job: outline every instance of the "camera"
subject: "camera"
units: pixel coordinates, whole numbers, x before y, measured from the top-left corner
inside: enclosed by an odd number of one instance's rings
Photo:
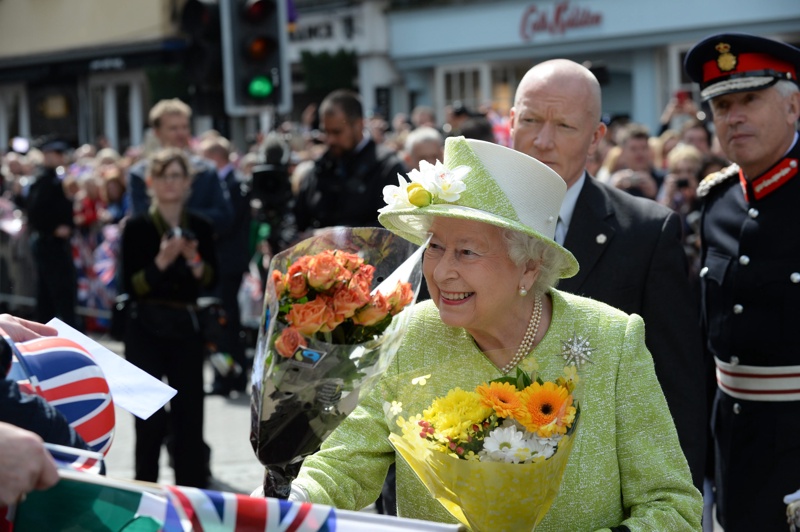
[[[689,186],[689,180],[685,178],[684,179],[680,179],[676,180],[676,186],[678,189],[682,189],[690,187]]]
[[[165,235],[168,240],[174,237],[180,238],[181,236],[187,240],[196,240],[195,234],[190,230],[179,227],[175,227],[170,229]]]

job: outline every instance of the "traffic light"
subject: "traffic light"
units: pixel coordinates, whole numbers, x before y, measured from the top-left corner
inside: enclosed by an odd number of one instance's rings
[[[181,29],[188,43],[183,59],[183,65],[189,84],[194,87],[187,95],[191,106],[198,115],[224,116],[223,101],[221,36],[220,31],[219,6],[213,0],[187,0],[181,12]]]
[[[220,0],[225,102],[227,114],[234,116],[252,115],[273,108],[284,114],[291,110],[291,78],[288,67],[287,50],[287,21],[285,0]]]

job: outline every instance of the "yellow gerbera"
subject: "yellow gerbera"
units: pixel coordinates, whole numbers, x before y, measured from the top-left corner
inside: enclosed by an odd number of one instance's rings
[[[516,386],[506,382],[492,382],[488,384],[485,383],[480,385],[476,388],[476,392],[481,396],[483,405],[493,409],[499,418],[513,417],[522,407]]]
[[[545,382],[544,384],[534,383],[521,392],[520,396],[523,406],[521,416],[517,419],[528,431],[535,432],[541,437],[549,437],[556,433],[565,434],[568,427],[568,420],[574,420],[575,409],[572,405],[572,397],[566,388],[559,386],[552,382]]]

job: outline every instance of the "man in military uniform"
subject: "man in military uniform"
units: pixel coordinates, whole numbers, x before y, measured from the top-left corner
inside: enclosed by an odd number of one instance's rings
[[[43,164],[36,172],[25,203],[28,225],[31,232],[31,246],[37,274],[36,297],[36,319],[45,323],[55,316],[74,328],[79,328],[75,310],[77,302],[77,275],[73,260],[70,239],[74,225],[72,200],[66,196],[62,182],[67,162],[66,152],[70,149],[66,142],[56,139],[49,139],[41,142],[40,149],[43,153]]]
[[[686,55],[686,73],[701,86],[701,97],[710,104],[718,137],[725,154],[736,164],[703,180],[697,193],[704,198],[702,225],[702,308],[707,352],[715,359],[718,386],[712,419],[716,456],[717,517],[726,531],[783,530],[787,528],[783,497],[800,487],[800,443],[796,428],[800,415],[800,288],[800,185],[797,122],[800,117],[800,90],[796,82],[800,67],[800,49],[769,39],[743,34],[720,34],[701,41]]]

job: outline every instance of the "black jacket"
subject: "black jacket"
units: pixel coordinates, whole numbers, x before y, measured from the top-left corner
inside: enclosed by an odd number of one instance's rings
[[[396,154],[383,146],[377,146],[373,140],[369,140],[362,150],[354,155],[338,160],[326,153],[316,162],[314,170],[304,182],[300,190],[295,207],[296,222],[299,230],[303,231],[310,228],[319,228],[340,225],[353,227],[370,226],[377,226],[378,209],[384,206],[383,189],[386,185],[398,184],[397,174],[405,174],[405,169]]]
[[[28,223],[32,231],[44,236],[52,236],[56,228],[61,225],[74,226],[72,201],[66,197],[62,184],[63,175],[59,175],[55,169],[42,167],[36,172],[34,181],[30,188],[25,204],[27,211]]]
[[[800,202],[800,147],[799,142],[768,171],[743,184],[735,167],[709,178],[714,184],[704,193],[701,228],[703,266],[701,270],[702,312],[709,365],[713,364],[713,356],[732,366],[752,366],[763,368],[800,365],[800,220],[797,210]],[[712,420],[716,454],[717,517],[727,532],[758,530],[780,530],[786,527],[786,507],[781,499],[800,488],[800,442],[796,423],[800,416],[800,401],[756,401],[737,398],[717,388]],[[783,388],[792,389],[796,386],[787,381]]]
[[[575,277],[560,281],[559,289],[601,301],[629,313],[641,315],[646,325],[646,344],[654,360],[655,370],[675,422],[681,446],[689,464],[695,486],[702,487],[706,451],[707,409],[702,346],[698,314],[698,304],[690,289],[687,260],[681,242],[681,223],[678,215],[671,210],[650,200],[636,197],[587,177],[577,201],[564,246],[573,253],[581,268]]]

